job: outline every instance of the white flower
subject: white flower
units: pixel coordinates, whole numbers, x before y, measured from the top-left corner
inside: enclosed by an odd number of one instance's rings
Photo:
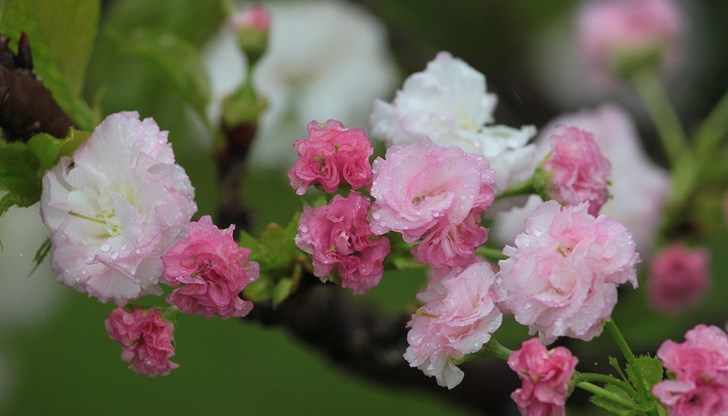
[[[375,102],[370,121],[373,136],[386,140],[388,144],[405,145],[428,137],[438,144],[448,146],[456,145],[467,151],[487,158],[496,172],[496,189],[501,190],[527,179],[532,168],[533,146],[527,144],[537,131],[531,125],[517,129],[501,125],[489,126],[485,125],[493,122],[493,113],[497,100],[495,95],[487,93],[485,77],[460,59],[454,58],[447,52],[440,52],[435,59],[429,63],[425,71],[409,76],[391,104],[380,100]]]
[[[272,17],[268,49],[254,69],[254,84],[260,94],[269,101],[269,108],[264,112],[258,134],[254,142],[250,161],[254,164],[269,166],[289,166],[296,160],[296,154],[292,146],[293,140],[306,136],[306,126],[309,121],[335,119],[348,126],[364,126],[373,100],[389,94],[393,90],[397,78],[395,68],[387,53],[385,27],[361,8],[345,2],[331,1],[310,1],[312,2],[268,4]],[[209,115],[215,123],[220,115],[219,103],[225,95],[232,93],[244,79],[244,58],[236,45],[230,29],[226,27],[210,44],[206,53],[206,63],[211,79],[213,102]]]
[[[602,152],[612,164],[612,171],[610,193],[613,197],[603,206],[601,213],[608,215],[627,227],[633,235],[639,252],[648,253],[658,230],[661,211],[669,190],[669,176],[667,172],[650,161],[641,148],[637,132],[633,123],[627,114],[615,105],[604,105],[594,110],[584,110],[577,113],[564,115],[554,120],[542,130],[536,141],[539,147],[539,155],[547,153],[548,138],[558,125],[574,126],[592,133]],[[538,197],[532,195],[526,207],[498,215],[494,221],[494,230],[496,238],[504,242],[512,242],[515,235],[522,230],[525,219],[541,201]]]
[[[51,266],[63,283],[106,302],[113,299],[118,305],[154,289],[162,273],[162,256],[189,222],[196,208],[193,198],[194,191],[184,170],[175,163],[171,146],[167,139],[167,132],[161,132],[153,119],[140,120],[136,111],[109,115],[76,151],[72,158],[65,157],[43,177],[43,190],[41,198],[41,217],[51,231]]]

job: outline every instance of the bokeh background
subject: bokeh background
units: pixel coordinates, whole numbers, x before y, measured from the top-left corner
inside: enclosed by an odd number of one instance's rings
[[[0,235],[4,248],[0,256],[0,415],[161,415],[194,414],[220,415],[341,414],[449,415],[487,413],[488,409],[471,410],[426,393],[373,384],[337,368],[281,330],[237,320],[226,321],[181,315],[176,331],[177,361],[182,366],[170,376],[151,379],[132,373],[119,358],[120,347],[107,338],[102,321],[112,308],[57,284],[45,261],[31,277],[32,257],[46,235],[35,208],[11,210],[0,222]],[[280,110],[275,128],[268,129],[255,152],[242,190],[246,203],[255,210],[255,228],[272,221],[285,222],[301,204],[288,185],[283,172],[293,153],[285,154],[290,142],[304,134],[306,117],[330,118],[323,110],[357,107],[345,115],[364,128],[369,108],[358,104],[372,92],[389,101],[407,74],[422,70],[438,51],[447,50],[486,75],[489,91],[499,94],[496,121],[513,126],[532,124],[540,127],[559,114],[609,100],[627,107],[635,116],[648,154],[659,163],[664,162],[654,131],[633,94],[623,89],[600,95],[584,88],[574,58],[573,19],[580,2],[573,0],[397,0],[362,0],[316,7],[334,7],[365,21],[385,54],[377,62],[367,61],[347,66],[362,89],[347,89],[349,84],[318,79],[327,69],[313,65],[298,74],[299,64],[273,68],[271,73],[297,88],[299,95],[282,95],[295,102]],[[183,0],[119,0],[102,2],[98,36],[91,52],[84,91],[85,98],[104,114],[134,109],[169,131],[179,161],[187,170],[197,191],[200,214],[214,213],[219,191],[209,147],[213,138],[205,117],[215,113],[205,101],[203,112],[184,95],[189,87],[170,78],[169,67],[198,74],[202,85],[212,86],[210,97],[217,100],[226,83],[241,77],[239,59],[215,53],[224,23],[223,7],[215,1]],[[728,88],[728,3],[723,0],[682,1],[692,24],[684,70],[668,81],[669,91],[688,129],[696,125]],[[724,326],[728,318],[728,256],[728,236],[718,232],[707,241],[714,258],[712,290],[701,306],[680,315],[668,316],[649,311],[642,291],[623,293],[614,315],[628,338],[638,351],[653,351],[663,338],[678,338],[698,321]],[[363,300],[396,311],[409,303],[424,280],[416,273],[391,273]],[[148,36],[161,34],[183,41],[190,59],[165,63],[142,48]],[[334,26],[342,40],[343,55],[327,58],[334,64],[358,53],[345,25]],[[514,348],[523,331],[513,330],[499,338]],[[611,347],[608,340],[598,340],[588,347],[606,354]],[[229,76],[232,80],[208,79],[208,73]],[[270,152],[264,148],[265,141],[279,141]],[[320,89],[306,96],[306,88],[313,85]],[[294,1],[288,6],[312,2]],[[577,354],[585,346],[576,344]]]

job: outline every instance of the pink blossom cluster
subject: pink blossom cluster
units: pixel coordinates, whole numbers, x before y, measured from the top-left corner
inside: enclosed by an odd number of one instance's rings
[[[637,286],[635,266],[639,259],[633,239],[626,228],[609,217],[602,215],[596,218],[588,213],[589,203],[562,207],[555,201],[548,201],[536,209],[527,219],[525,231],[516,237],[514,246],[506,246],[502,252],[510,258],[499,261],[502,286],[507,293],[502,305],[513,314],[518,322],[529,327],[531,333],[537,332],[546,343],[552,343],[557,337],[566,336],[587,341],[601,333],[603,322],[609,318],[617,300],[617,286],[629,281],[633,286]]]
[[[508,366],[518,374],[522,381],[522,386],[513,392],[511,397],[516,403],[522,415],[527,416],[565,416],[565,403],[567,398],[570,381],[578,361],[566,347],[559,347],[549,350],[545,348],[538,338],[533,338],[524,342],[519,350],[513,351],[508,359]]]
[[[385,237],[379,237],[373,233],[367,221],[370,205],[369,199],[356,192],[352,192],[346,197],[336,195],[327,205],[313,208],[305,207],[298,224],[298,232],[295,238],[297,246],[313,256],[314,275],[320,278],[325,278],[335,270],[340,278],[342,287],[353,289],[354,294],[360,295],[378,284],[384,272],[383,261],[390,251],[390,241]]]
[[[121,357],[123,361],[127,362],[136,373],[151,376],[166,375],[179,366],[168,359],[175,354],[173,342],[174,325],[161,317],[160,310],[156,308],[145,309],[141,308],[135,308],[130,312],[121,307],[116,307],[105,320],[105,327],[110,338],[123,346]]]
[[[714,326],[699,325],[685,333],[685,342],[679,343],[669,340],[664,342],[658,350],[657,355],[666,369],[674,375],[673,379],[662,381],[654,386],[652,392],[668,409],[670,415],[677,416],[702,415],[728,415],[728,336],[723,330]]]
[[[589,202],[589,213],[597,216],[601,208],[607,201],[609,196],[608,186],[611,169],[611,164],[604,156],[590,133],[575,127],[559,126],[550,137],[552,151],[543,163],[541,168],[546,176],[546,191],[550,196],[563,204],[575,205],[585,202]]]
[[[656,58],[663,67],[674,69],[680,59],[681,42],[685,34],[685,23],[683,13],[673,0],[608,0],[587,2],[582,9],[578,18],[578,37],[582,54],[590,70],[594,81],[604,86],[608,85],[612,74],[627,60]]]
[[[202,315],[207,318],[216,315],[224,319],[245,316],[252,310],[254,304],[239,297],[243,289],[259,277],[259,267],[257,263],[249,261],[251,250],[238,246],[233,237],[234,224],[224,231],[214,226],[210,216],[204,216],[197,222],[192,222],[188,225],[187,234],[171,247],[163,259],[165,280],[171,286],[177,288],[167,298],[168,302],[176,306],[185,313]]]
[[[161,131],[152,118],[140,120],[137,112],[124,112],[109,115],[74,153],[73,158],[65,157],[43,177],[43,188],[40,207],[42,219],[51,231],[51,264],[59,279],[67,285],[105,302],[112,300],[121,305],[146,293],[160,290],[157,285],[162,272],[162,256],[187,225],[197,208],[193,199],[194,191],[184,169],[176,164],[171,146],[167,139],[167,132]]]
[[[452,389],[462,381],[464,374],[453,361],[479,351],[490,340],[491,336],[502,324],[502,314],[495,303],[500,299],[495,289],[495,275],[490,265],[484,262],[472,263],[467,269],[454,269],[438,280],[432,280],[424,291],[418,294],[417,298],[425,304],[414,314],[407,325],[410,329],[407,338],[409,345],[404,355],[411,367],[417,367],[427,375],[436,377],[438,384]]]
[[[392,146],[387,150],[385,159],[377,158],[374,163],[374,176],[371,193],[375,200],[372,209],[372,230],[378,234],[394,231],[402,234],[404,240],[409,243],[417,242],[411,251],[416,261],[436,267],[467,266],[475,261],[475,250],[487,240],[487,230],[480,226],[481,216],[494,200],[494,174],[487,159],[464,151],[457,147],[438,146],[428,139],[405,146]]]
[[[334,120],[328,120],[325,124],[313,121],[308,124],[308,137],[304,140],[296,140],[294,144],[298,157],[293,167],[288,173],[290,183],[298,195],[303,195],[308,187],[312,185],[320,185],[326,193],[334,193],[342,182],[346,182],[354,189],[370,186],[372,178],[372,169],[368,158],[374,153],[370,142],[363,129],[346,129],[341,122]]]
[[[655,308],[662,311],[677,311],[693,305],[703,297],[709,285],[709,255],[706,249],[690,249],[681,243],[673,243],[653,257],[650,264],[649,299]]]

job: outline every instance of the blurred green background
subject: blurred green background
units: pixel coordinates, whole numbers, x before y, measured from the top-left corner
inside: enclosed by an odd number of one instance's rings
[[[29,279],[24,269],[34,249],[13,247],[23,232],[4,223],[0,228],[6,248],[1,263],[0,305],[20,304],[14,309],[0,307],[5,315],[0,322],[0,415],[107,415],[242,414],[265,415],[296,414],[386,414],[405,415],[468,414],[472,411],[423,393],[375,385],[335,368],[281,330],[263,328],[251,323],[181,316],[176,330],[177,362],[182,366],[170,376],[151,379],[132,373],[119,358],[120,347],[107,338],[102,322],[112,308],[52,283],[55,289],[43,289],[49,298],[40,299],[31,289],[21,293],[8,289],[14,279],[51,280],[46,265]],[[200,110],[194,100],[204,98],[200,62],[195,57],[224,22],[219,2],[193,0],[119,0],[101,2],[98,35],[92,43],[82,94],[102,115],[129,109],[154,118],[163,130],[169,130],[179,162],[186,168],[196,188],[200,214],[214,213],[219,194],[212,157],[204,140],[200,140]],[[448,50],[488,76],[488,89],[500,95],[496,119],[507,125],[535,124],[539,127],[559,113],[598,101],[593,96],[580,100],[550,97],[537,79],[538,52],[547,47],[543,39],[568,30],[577,2],[573,0],[537,1],[461,0],[457,1],[363,0],[355,3],[383,21],[389,33],[389,46],[402,75],[421,70],[438,50]],[[706,0],[689,4],[696,20],[696,56],[700,59],[674,87],[677,104],[688,126],[694,125],[725,91],[728,49],[728,1]],[[628,338],[638,351],[651,351],[664,337],[678,338],[698,321],[723,325],[728,318],[726,270],[728,237],[717,233],[709,243],[715,259],[713,290],[701,307],[681,316],[666,316],[648,311],[642,291],[624,293],[614,315]],[[248,173],[243,191],[246,202],[256,210],[256,227],[271,221],[286,221],[300,205],[280,169],[260,170]],[[393,310],[411,301],[423,281],[423,276],[402,273],[384,276],[383,282],[366,299]],[[170,80],[168,62],[141,47],[159,34],[169,34],[184,43],[172,67],[183,76]],[[24,327],[23,306],[42,301],[49,305]],[[653,148],[654,130],[641,118],[640,125],[648,149],[657,161],[663,156]],[[24,2],[1,1],[1,11],[20,4],[32,10],[44,1],[28,0]],[[605,353],[612,347],[608,340],[599,340],[589,346]],[[522,333],[501,335],[511,348]],[[630,106],[630,97],[617,96],[625,105]],[[585,349],[582,344],[575,344],[576,354]]]

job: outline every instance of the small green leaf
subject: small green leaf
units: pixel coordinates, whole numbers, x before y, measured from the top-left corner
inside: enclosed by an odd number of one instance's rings
[[[629,380],[639,391],[648,393],[652,391],[652,387],[663,379],[663,368],[661,362],[656,358],[646,355],[638,357],[632,362],[628,364],[626,370]],[[640,385],[640,377],[638,377],[638,371],[644,384]]]
[[[260,250],[260,245],[257,239],[253,236],[244,230],[240,230],[240,233],[238,239],[238,244],[242,247],[247,248],[251,250],[253,255]]]
[[[273,308],[278,307],[277,306],[291,295],[295,290],[297,285],[293,278],[284,278],[278,282],[273,290],[272,294]]]
[[[43,261],[49,252],[51,248],[51,242],[49,238],[43,242],[34,256],[33,261],[34,265],[31,271],[29,272],[29,276],[33,274]]]
[[[590,397],[590,401],[595,405],[613,414],[622,416],[626,416],[631,414],[632,409],[628,409],[602,396],[595,395]],[[608,384],[604,386],[605,390],[622,397],[629,402],[633,402],[630,396],[621,389],[613,385]]]
[[[38,160],[41,169],[46,170],[50,169],[56,165],[61,156],[71,156],[76,149],[89,137],[90,133],[77,130],[71,129],[69,136],[64,139],[58,139],[46,133],[41,133],[34,136],[27,142],[28,149]]]
[[[271,298],[272,294],[273,294],[274,284],[269,276],[261,274],[258,280],[248,285],[244,290],[244,297],[254,303],[258,303],[266,301]]]

